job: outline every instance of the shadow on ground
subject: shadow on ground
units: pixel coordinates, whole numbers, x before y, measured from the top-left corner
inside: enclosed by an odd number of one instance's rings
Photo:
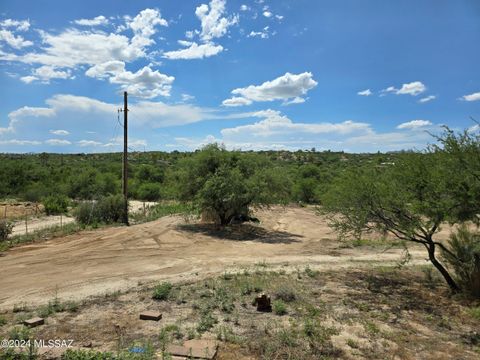
[[[193,233],[201,234],[225,240],[244,241],[253,241],[274,244],[288,244],[298,242],[303,236],[286,232],[276,231],[270,231],[260,227],[249,224],[238,224],[222,227],[212,224],[182,224],[177,226],[177,230]]]

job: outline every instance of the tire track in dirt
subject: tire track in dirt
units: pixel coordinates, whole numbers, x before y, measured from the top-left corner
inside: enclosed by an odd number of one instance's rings
[[[56,295],[62,299],[79,299],[118,290],[125,290],[146,282],[164,280],[175,281],[197,279],[230,270],[263,262],[276,266],[292,267],[309,265],[319,270],[363,266],[371,264],[394,264],[401,256],[401,249],[391,249],[385,252],[378,249],[357,248],[353,249],[341,249],[334,233],[324,218],[317,216],[311,208],[275,207],[268,210],[259,211],[256,215],[261,221],[261,236],[250,238],[245,234],[228,234],[224,236],[217,231],[194,225],[184,225],[180,217],[170,216],[148,223],[126,227],[113,227],[85,232],[36,244],[22,246],[9,250],[0,259],[0,269],[2,273],[0,280],[0,308],[11,308],[14,304],[25,303],[35,305],[46,303]],[[413,263],[424,263],[424,250],[412,250]]]

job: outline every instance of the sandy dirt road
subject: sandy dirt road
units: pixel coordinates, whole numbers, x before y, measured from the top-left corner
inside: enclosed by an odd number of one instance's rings
[[[260,227],[245,225],[226,232],[217,230],[213,227],[194,224],[185,224],[181,217],[165,217],[153,222],[127,227],[117,227],[85,232],[40,243],[14,248],[0,255],[0,308],[10,309],[14,304],[38,305],[46,303],[56,295],[62,299],[79,299],[118,290],[125,290],[150,281],[165,279],[176,281],[204,277],[231,269],[262,262],[275,265],[303,266],[309,264],[312,268],[327,269],[356,266],[373,262],[394,263],[401,258],[401,249],[392,249],[342,248],[324,218],[317,216],[312,209],[289,207],[278,207],[258,212],[257,216],[261,221]],[[425,252],[418,248],[411,251],[414,263],[425,263]]]

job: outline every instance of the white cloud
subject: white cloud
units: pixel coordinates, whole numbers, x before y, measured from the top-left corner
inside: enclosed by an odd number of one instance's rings
[[[30,22],[27,20],[22,20],[6,19],[0,22],[0,27],[7,28],[11,28],[11,27],[15,28],[16,31],[27,31],[30,27]]]
[[[246,11],[250,10],[250,7],[244,4],[243,3],[240,7],[241,12],[242,11]]]
[[[286,135],[294,133],[317,134],[324,134],[331,133],[346,134],[361,131],[370,131],[370,125],[365,123],[355,122],[350,120],[339,123],[294,123],[289,118],[274,110],[269,109],[267,110],[246,114],[255,117],[263,118],[264,119],[253,124],[243,125],[233,128],[222,129],[221,134],[227,139],[232,136],[236,136],[243,135],[247,138],[256,137],[266,137],[274,135]]]
[[[191,101],[195,99],[195,96],[184,93],[185,94],[181,94],[182,101],[186,102]]]
[[[307,100],[304,98],[300,97],[296,97],[288,101],[284,101],[282,104],[282,105],[286,105],[297,104],[303,103]]]
[[[430,121],[426,120],[411,120],[413,121],[406,122],[401,124],[397,126],[397,129],[406,129],[413,130],[424,127],[433,125]]]
[[[252,101],[248,99],[241,97],[233,97],[223,101],[222,104],[225,106],[229,106],[233,107],[240,106],[248,105],[252,104]]]
[[[194,42],[188,48],[173,51],[169,51],[164,53],[163,57],[170,59],[200,59],[216,55],[222,51],[223,51],[223,47],[220,45],[216,45],[212,43],[207,43],[199,45]]]
[[[478,93],[474,93],[467,95],[462,96],[461,99],[462,100],[470,102],[473,101],[480,101],[480,92],[476,92]]]
[[[393,86],[391,86],[381,91],[381,94],[384,95],[387,93],[394,93],[398,95],[403,95],[407,94],[412,96],[416,96],[426,91],[427,89],[425,85],[421,82],[419,81],[414,81],[414,82],[403,84],[401,88],[399,89],[398,89]]]
[[[62,130],[61,129],[57,130],[50,130],[49,132],[52,134],[61,136],[65,136],[70,134],[70,132],[66,130]]]
[[[84,74],[90,77],[101,78],[107,78],[118,74],[125,71],[125,62],[116,60],[112,60],[103,63],[97,64],[88,69]]]
[[[269,28],[269,26],[265,26],[262,31],[257,31],[259,32],[253,31],[252,31],[246,36],[249,37],[259,37],[263,39],[266,39],[270,37]],[[272,35],[275,35],[276,32],[273,32]]]
[[[102,79],[108,78],[110,83],[115,84],[120,84],[122,90],[129,92],[130,95],[145,98],[153,98],[159,96],[170,96],[170,91],[175,78],[161,73],[157,70],[152,70],[150,66],[146,66],[134,73],[125,70],[125,63],[120,61],[109,61],[105,63],[96,65],[87,70],[85,74],[90,77],[94,77]]]
[[[71,142],[67,140],[59,139],[50,139],[45,141],[46,144],[54,146],[60,146],[71,145]]]
[[[11,53],[0,52],[0,60],[21,62],[28,64],[40,64],[63,69],[68,68],[75,69],[83,65],[88,65],[92,66],[105,63],[109,61],[117,61],[130,62],[147,56],[147,48],[156,42],[151,38],[156,32],[156,25],[167,26],[166,20],[162,18],[160,12],[154,9],[145,9],[132,19],[126,18],[128,27],[134,32],[131,38],[124,35],[99,31],[92,29],[88,31],[81,31],[77,29],[68,29],[58,34],[53,34],[40,30],[39,32],[43,46],[40,50],[18,55]]]
[[[54,129],[60,124],[66,127],[70,125],[75,126],[77,133],[89,131],[94,128],[98,134],[112,133],[112,126],[116,123],[117,111],[119,104],[113,104],[86,97],[63,94],[58,94],[46,100],[47,107],[23,107],[9,113],[8,117],[10,121],[8,127],[0,128],[0,133],[28,133],[32,127],[44,126],[44,133],[49,133],[49,129]],[[203,108],[189,104],[183,104],[169,105],[162,102],[156,102],[143,100],[129,105],[130,114],[136,119],[130,126],[137,127],[158,128],[162,127],[177,126],[194,123],[207,120],[220,118],[215,109]],[[37,118],[42,119],[40,123]]]
[[[263,84],[257,86],[251,85],[245,88],[240,88],[234,89],[231,93],[236,96],[223,101],[223,105],[228,106],[237,106],[241,104],[246,105],[250,104],[254,101],[267,101],[282,100],[286,101],[290,99],[304,96],[308,91],[315,87],[318,83],[312,78],[313,76],[311,72],[306,72],[299,74],[292,74],[287,72],[286,74],[271,81],[264,82]],[[295,102],[299,102],[298,98]]]
[[[437,98],[436,97],[435,95],[429,95],[429,96],[422,98],[417,102],[421,103],[425,103],[433,100]]]
[[[21,77],[20,80],[26,83],[30,83],[33,81],[41,81],[44,83],[49,83],[50,79],[66,79],[71,78],[71,73],[69,70],[65,71],[57,70],[56,67],[44,65],[34,70],[32,75],[28,76]]]
[[[79,19],[74,21],[75,24],[85,26],[94,26],[105,25],[109,24],[109,21],[105,16],[101,15],[91,19]]]
[[[275,17],[279,20],[283,20],[284,16],[282,15],[275,15]]]
[[[40,145],[41,143],[40,141],[32,140],[25,140],[11,139],[9,140],[0,140],[0,145],[16,145],[20,146],[29,145]]]
[[[200,38],[204,41],[208,42],[215,38],[219,38],[223,36],[227,33],[229,27],[237,23],[238,21],[238,16],[234,16],[229,18],[223,16],[225,12],[226,0],[213,0],[208,4],[202,4],[196,8],[195,14],[201,20],[201,27]]]
[[[77,142],[78,145],[82,147],[91,147],[98,146],[102,145],[102,143],[97,141],[89,140],[81,140]]]
[[[270,18],[273,14],[269,11],[264,11],[263,14],[264,17]]]
[[[361,91],[357,92],[357,95],[364,96],[368,96],[372,95],[372,93],[370,89],[368,89]]]
[[[127,91],[130,95],[145,98],[154,98],[160,95],[166,97],[170,96],[171,85],[175,78],[161,73],[157,70],[153,71],[149,66],[146,66],[134,73],[128,71],[124,71],[113,76],[109,79],[111,83],[120,84],[123,90]]]
[[[0,42],[3,41],[5,42],[12,47],[16,49],[21,49],[25,47],[32,46],[34,42],[27,40],[26,40],[20,35],[15,36],[15,35],[12,31],[4,29],[0,29]]]

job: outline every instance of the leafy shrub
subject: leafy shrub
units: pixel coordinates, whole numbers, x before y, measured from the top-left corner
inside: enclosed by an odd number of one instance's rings
[[[140,186],[137,191],[137,198],[143,201],[156,201],[160,199],[161,189],[159,184],[153,183],[145,183],[141,185]]]
[[[103,197],[96,201],[83,202],[75,209],[74,214],[75,217],[78,222],[84,225],[103,223],[109,224],[111,223],[120,222],[124,217],[124,199],[122,195],[110,195],[112,196]]]
[[[0,219],[0,241],[4,241],[7,240],[8,236],[12,233],[13,229],[13,223],[12,223],[5,219]]]
[[[476,297],[480,297],[480,233],[471,231],[463,224],[456,232],[451,234],[447,245],[449,249],[442,249],[442,255],[446,262],[454,271],[459,285],[464,291]]]
[[[170,293],[172,289],[172,284],[167,282],[164,282],[154,288],[153,299],[158,300],[167,300]]]
[[[286,304],[283,301],[279,300],[275,300],[272,305],[273,311],[276,315],[284,315],[288,313]]]
[[[69,199],[66,196],[62,195],[51,195],[46,197],[45,197],[42,202],[44,206],[46,214],[49,215],[54,215],[63,214],[67,212],[69,203]]]

